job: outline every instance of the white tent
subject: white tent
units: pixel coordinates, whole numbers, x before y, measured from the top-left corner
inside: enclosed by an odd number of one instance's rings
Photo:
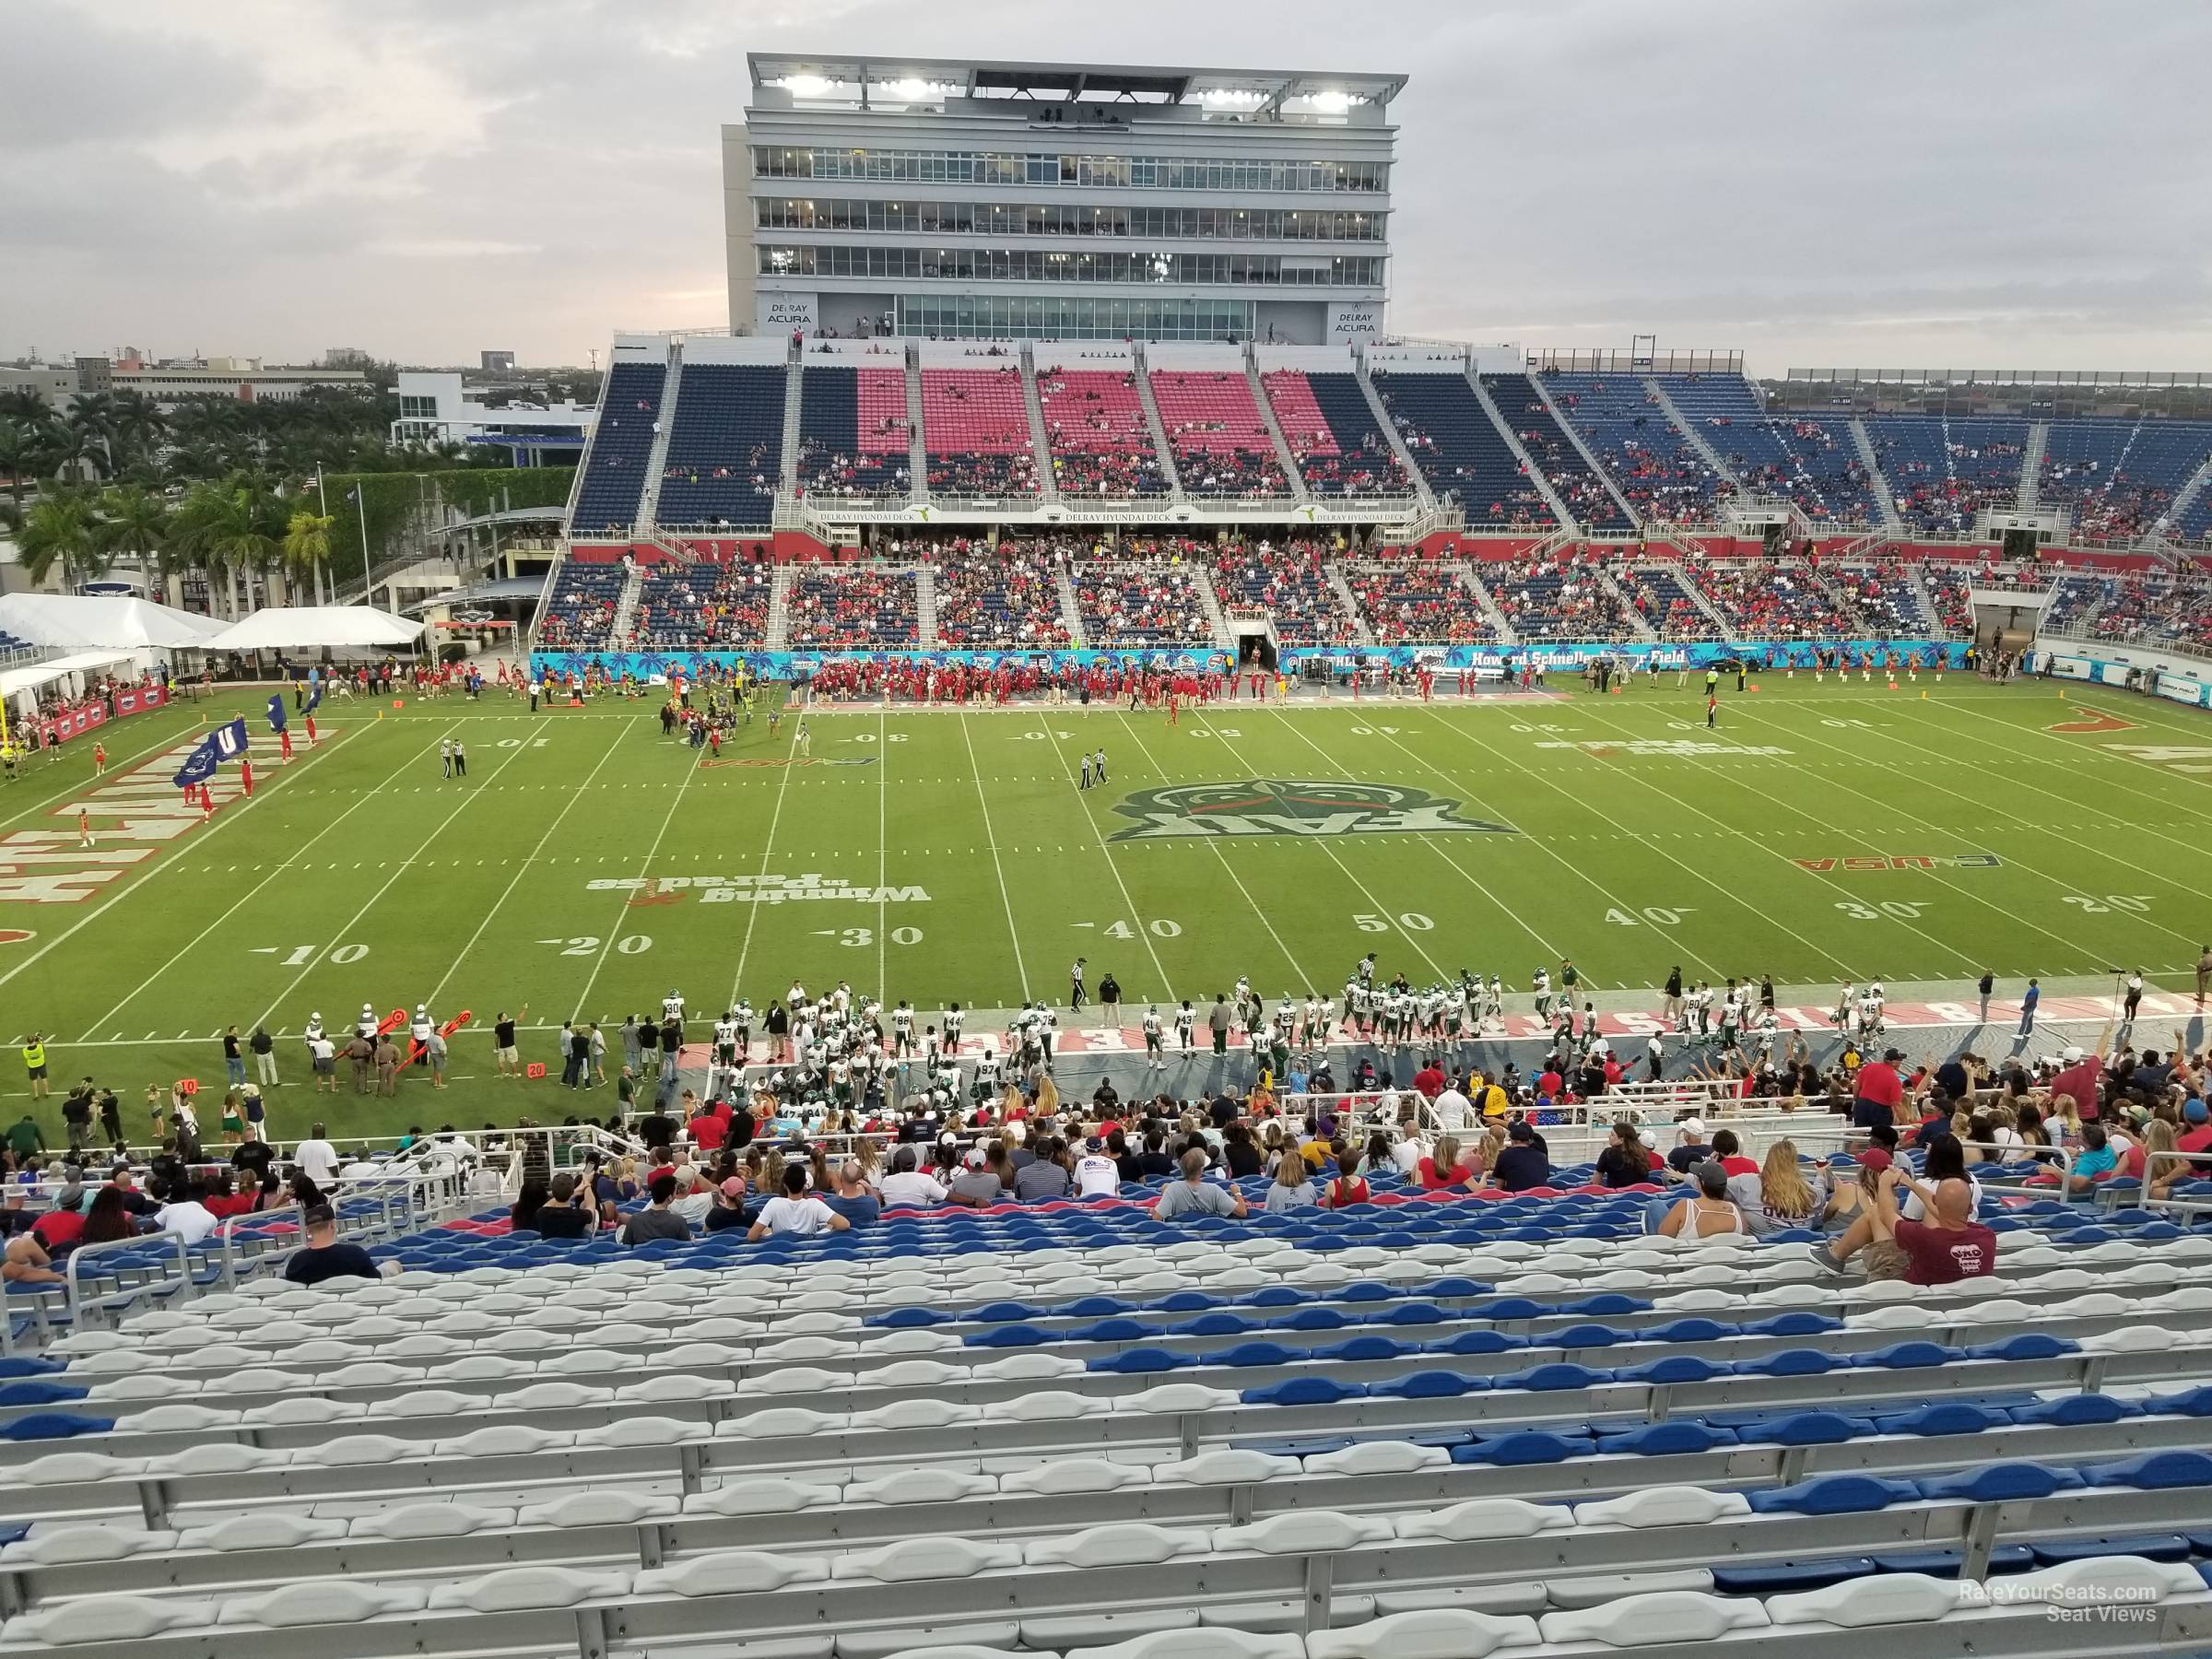
[[[68,697],[81,696],[88,677],[107,670],[127,673],[135,670],[136,654],[127,651],[98,650],[74,653],[30,666],[0,671],[0,698],[9,700],[19,716],[28,718],[37,714],[40,692],[59,684]]]
[[[424,629],[420,621],[406,621],[369,606],[265,607],[225,629],[205,642],[205,649],[217,652],[301,651],[324,649],[363,654],[415,645]]]
[[[140,598],[116,595],[69,595],[23,593],[0,595],[0,630],[39,645],[74,651],[86,649],[145,651],[200,648],[225,626],[220,622]]]

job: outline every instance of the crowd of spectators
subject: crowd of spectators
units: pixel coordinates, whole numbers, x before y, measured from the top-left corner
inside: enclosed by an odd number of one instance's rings
[[[1532,557],[1479,566],[1478,578],[1522,641],[1578,640],[1618,641],[1639,637],[1631,607],[1604,574],[1599,559],[1588,551],[1563,551],[1539,558]]]
[[[1250,543],[1232,541],[1221,544],[1212,556],[1212,578],[1218,601],[1227,608],[1258,608],[1269,613],[1283,644],[1308,646],[1347,644],[1355,638],[1356,621],[1329,576],[1324,561],[1339,555],[1325,541],[1293,537],[1279,548],[1265,539]]]
[[[1656,397],[1638,382],[1623,385],[1631,377],[1594,377],[1563,381],[1554,388],[1553,398],[1600,459],[1616,487],[1646,523],[1696,523],[1711,517],[1713,502],[1734,492],[1733,488],[1666,417]]]
[[[1618,579],[1637,614],[1662,641],[1690,641],[1715,638],[1719,629],[1711,616],[1700,606],[1683,579],[1670,565],[1630,563],[1619,571]]]
[[[656,566],[645,575],[626,641],[617,642],[625,649],[682,650],[754,649],[766,641],[775,566],[766,561],[747,559],[720,564]]]
[[[1062,649],[1070,643],[1057,582],[1065,562],[1041,550],[1027,549],[1010,540],[994,546],[956,536],[939,547],[933,562],[935,629],[939,644],[952,649]]]
[[[616,612],[629,574],[629,564],[567,559],[542,606],[538,628],[540,648],[552,651],[597,652],[607,647]]]
[[[1107,649],[1208,645],[1214,641],[1214,629],[1207,613],[1195,547],[1187,542],[1130,538],[1119,560],[1081,562],[1073,568],[1072,576],[1086,640],[1093,648]]]
[[[1057,491],[1067,497],[1122,499],[1166,494],[1168,489],[1133,370],[1049,370],[1039,371],[1037,383]]]
[[[920,628],[916,580],[912,569],[849,565],[807,564],[792,579],[787,598],[787,640],[792,649],[856,649],[912,647],[918,642]]]
[[[1415,643],[1488,643],[1498,639],[1496,629],[1463,578],[1463,568],[1457,564],[1411,558],[1347,561],[1340,570],[1377,644],[1388,646]]]
[[[1845,635],[1878,638],[1912,638],[1926,635],[1933,626],[1908,570],[1895,559],[1878,564],[1822,567],[1836,598]]]
[[[1704,597],[1722,617],[1729,630],[1744,638],[1780,641],[1831,640],[1846,636],[1852,630],[1822,582],[1803,560],[1786,559],[1778,560],[1686,559],[1682,569]]]

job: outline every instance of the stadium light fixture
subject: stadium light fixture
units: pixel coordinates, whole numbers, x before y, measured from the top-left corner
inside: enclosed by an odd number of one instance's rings
[[[804,100],[822,97],[841,83],[812,75],[802,75],[785,77],[781,85],[794,96]]]
[[[1309,101],[1316,111],[1323,113],[1340,114],[1347,112],[1353,101],[1350,96],[1339,90],[1325,89],[1311,95]]]
[[[1223,106],[1253,106],[1264,101],[1264,95],[1254,90],[1222,88],[1203,89],[1200,94],[1201,102]]]

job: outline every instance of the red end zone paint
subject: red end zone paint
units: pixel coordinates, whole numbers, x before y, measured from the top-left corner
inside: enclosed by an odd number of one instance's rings
[[[2045,728],[2047,732],[2056,734],[2095,734],[2136,729],[2134,724],[2111,714],[2094,711],[2086,711],[2083,718],[2053,724]]]
[[[38,936],[33,930],[9,929],[0,929],[0,945],[27,942]]]

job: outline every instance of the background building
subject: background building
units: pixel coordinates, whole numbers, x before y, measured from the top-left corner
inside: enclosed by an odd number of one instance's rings
[[[76,360],[77,389],[86,393],[135,390],[166,406],[192,398],[216,396],[246,401],[284,401],[311,387],[369,388],[369,378],[361,370],[264,365],[257,357],[220,357],[152,362],[135,355],[111,359],[80,357]]]
[[[753,89],[744,124],[723,129],[731,327],[740,331],[1073,339],[1356,341],[1382,335],[1387,301],[1389,194],[1396,134],[1387,111],[1405,76],[917,59],[887,62],[749,54]]]
[[[479,367],[482,371],[489,373],[510,373],[515,369],[515,353],[511,350],[484,349],[479,352]]]
[[[517,403],[496,407],[468,394],[461,372],[401,371],[396,379],[400,415],[390,429],[394,442],[492,444],[509,449],[516,465],[573,465],[582,451],[594,419],[594,407],[562,401],[535,406]]]
[[[39,395],[53,410],[61,411],[70,404],[77,392],[77,377],[74,368],[42,364],[20,364],[13,366],[0,365],[0,394],[27,392]]]

